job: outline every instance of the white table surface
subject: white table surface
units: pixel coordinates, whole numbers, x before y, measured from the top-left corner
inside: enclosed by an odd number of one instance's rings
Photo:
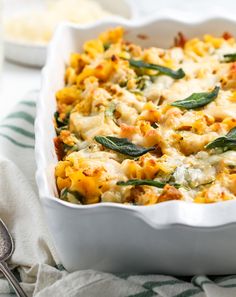
[[[25,96],[25,94],[31,90],[40,89],[40,69],[33,68],[29,68],[14,64],[10,63],[11,62],[4,61],[3,66],[3,70],[2,75],[0,81],[0,100],[2,108],[0,110],[0,119],[9,112],[14,105]]]

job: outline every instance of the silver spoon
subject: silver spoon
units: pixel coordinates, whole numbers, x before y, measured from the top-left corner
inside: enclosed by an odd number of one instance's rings
[[[8,267],[7,263],[5,261],[13,254],[14,248],[14,244],[13,239],[10,234],[7,228],[0,218],[0,270],[4,275],[7,279],[14,289],[18,297],[27,297],[27,296],[21,287],[18,281],[15,277],[14,275]]]

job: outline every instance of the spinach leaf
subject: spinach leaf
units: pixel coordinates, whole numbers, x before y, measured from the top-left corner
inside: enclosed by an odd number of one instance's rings
[[[57,126],[57,128],[63,128],[68,126],[69,121],[70,113],[67,113],[65,118],[62,120],[60,119],[60,115],[58,111],[57,110],[54,114],[55,121]]]
[[[224,151],[232,150],[236,150],[236,127],[234,127],[224,136],[217,138],[211,142],[206,145],[205,148],[208,149],[220,148]]]
[[[60,115],[58,111],[57,110],[54,114],[54,118],[56,123],[56,127],[55,128],[57,135],[60,135],[60,132],[63,130],[67,130],[69,125],[70,112],[69,114],[68,112],[63,120],[60,119]]]
[[[227,63],[236,61],[236,53],[231,53],[233,54],[226,54],[222,56],[226,59],[221,62],[226,62]]]
[[[103,44],[104,50],[105,51],[109,49],[111,45],[111,43],[107,42]]]
[[[221,87],[216,86],[213,90],[212,92],[208,92],[194,93],[188,97],[182,100],[178,100],[172,103],[171,102],[171,106],[175,106],[180,108],[189,109],[193,109],[197,108],[202,107],[208,104],[217,98],[220,88]]]
[[[64,143],[63,144],[63,149],[65,153],[69,152],[70,150],[70,152],[79,151],[79,149],[77,145],[75,144],[72,146],[68,145]]]
[[[155,122],[150,125],[155,129],[159,127],[157,123]]]
[[[167,67],[154,64],[147,63],[141,60],[138,60],[130,59],[128,60],[130,65],[137,68],[142,68],[147,69],[156,70],[161,74],[163,74],[171,77],[175,79],[180,79],[184,77],[185,75],[185,74],[182,68],[179,69],[175,71]]]
[[[116,104],[113,102],[112,101],[105,111],[105,116],[108,117],[112,118],[114,113],[116,109]]]
[[[137,89],[141,91],[142,91],[151,84],[151,80],[149,76],[144,75],[139,77],[136,80]]]
[[[153,180],[145,179],[131,179],[127,181],[119,181],[118,180],[117,185],[124,186],[133,186],[146,185],[153,186],[159,188],[164,188],[165,185],[169,183],[165,183]],[[176,187],[179,187],[179,185],[175,184],[170,184]]]
[[[70,201],[71,199],[67,196],[72,195],[72,198],[75,198],[79,203],[84,204],[85,202],[85,197],[78,192],[77,191],[73,191],[69,190],[66,188],[65,188],[61,191],[60,196],[60,197],[62,200],[66,200]]]
[[[95,140],[99,143],[108,148],[117,152],[134,157],[138,157],[150,151],[156,150],[155,149],[155,147],[145,148],[136,145],[131,142],[126,138],[119,138],[111,136],[95,136]]]

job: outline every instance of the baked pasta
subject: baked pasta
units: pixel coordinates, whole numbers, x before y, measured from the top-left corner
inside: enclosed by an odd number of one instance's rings
[[[96,39],[85,42],[82,53],[72,53],[65,74],[65,87],[56,93],[57,109],[55,116],[55,125],[57,134],[55,145],[59,161],[55,169],[56,182],[61,199],[78,204],[89,204],[103,202],[113,202],[138,205],[148,205],[171,200],[181,200],[199,203],[208,203],[236,199],[236,42],[230,34],[226,33],[221,38],[205,35],[201,39],[195,38],[188,40],[180,33],[175,40],[175,45],[167,49],[154,47],[144,48],[123,39],[124,30],[120,26],[103,33]]]

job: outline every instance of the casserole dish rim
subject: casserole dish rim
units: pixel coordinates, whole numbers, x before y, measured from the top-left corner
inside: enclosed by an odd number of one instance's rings
[[[138,206],[115,203],[110,202],[87,205],[79,205],[70,203],[57,198],[51,194],[48,188],[47,178],[45,173],[45,169],[47,165],[43,152],[43,141],[45,140],[40,122],[41,122],[43,114],[43,98],[48,86],[47,78],[51,70],[50,65],[57,41],[63,30],[80,30],[85,31],[105,25],[110,27],[119,26],[124,26],[129,29],[136,28],[141,28],[146,25],[157,24],[160,22],[173,22],[188,26],[199,26],[211,22],[223,21],[236,25],[236,19],[231,15],[220,13],[221,12],[192,17],[192,15],[182,14],[177,14],[173,11],[169,11],[165,10],[162,14],[141,20],[137,20],[129,21],[122,19],[111,21],[112,20],[100,21],[93,24],[85,25],[77,25],[69,23],[60,24],[48,48],[46,64],[42,71],[42,83],[38,102],[37,103],[37,114],[35,122],[35,154],[37,167],[36,176],[36,180],[38,187],[41,201],[43,199],[51,201],[63,207],[85,211],[90,213],[102,208],[105,210],[112,209],[115,211],[127,211],[127,213],[137,216],[149,225],[155,228],[171,227],[173,225],[178,225],[196,228],[215,228],[222,227],[236,223],[236,201],[232,200],[220,202],[216,202],[211,204],[201,204],[183,201],[178,201],[174,200],[147,206]],[[169,217],[161,216],[164,210],[170,213]],[[160,215],[158,220],[153,217]],[[222,32],[225,30],[222,27]],[[197,219],[199,216],[201,220]],[[206,28],[206,34],[208,33]]]

